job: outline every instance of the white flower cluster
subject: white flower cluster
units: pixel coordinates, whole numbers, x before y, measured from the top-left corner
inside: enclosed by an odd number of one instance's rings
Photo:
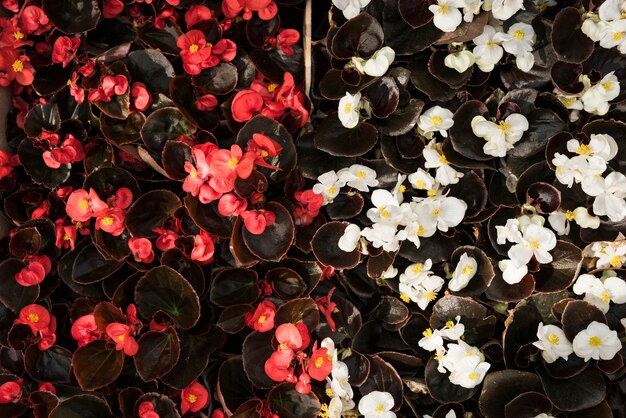
[[[596,264],[596,268],[619,268],[623,266],[626,261],[626,245],[604,245],[600,242],[594,242],[591,247],[594,257],[597,257]]]
[[[548,363],[552,363],[561,358],[567,360],[570,354],[574,353],[577,356],[587,361],[591,359],[598,360],[610,360],[621,350],[622,344],[616,331],[610,329],[606,324],[594,321],[588,325],[586,329],[582,330],[577,334],[572,342],[569,341],[562,329],[554,325],[549,325],[539,324],[537,334],[538,341],[532,343],[540,349],[543,359]]]
[[[345,67],[346,69],[353,68],[357,70],[360,74],[364,74],[373,77],[379,77],[385,74],[390,66],[395,60],[395,53],[392,48],[385,46],[373,54],[370,58],[366,59],[358,57],[353,57]],[[338,117],[340,121],[345,128],[351,129],[357,126],[360,120],[361,110],[363,110],[369,115],[371,112],[371,107],[369,101],[362,97],[362,93],[358,92],[353,95],[346,91],[345,96],[340,99],[338,107]]]
[[[616,272],[612,270],[604,270],[600,279],[591,274],[583,274],[579,276],[573,287],[574,293],[578,295],[585,295],[584,300],[594,305],[604,313],[608,312],[611,302],[618,304],[626,303],[626,282],[617,276]]]
[[[531,25],[523,23],[516,23],[506,32],[489,25],[485,26],[482,34],[473,39],[474,47],[471,52],[465,45],[459,46],[457,51],[448,55],[445,59],[444,63],[447,67],[452,68],[460,73],[464,72],[475,63],[482,72],[490,72],[502,58],[505,50],[510,54],[516,57],[516,65],[521,71],[528,72],[534,65],[533,47],[536,39],[535,32]]]
[[[579,80],[584,86],[582,91],[578,95],[564,94],[557,89],[554,90],[557,97],[564,105],[567,109],[571,110],[570,115],[570,121],[574,122],[578,120],[580,111],[584,110],[589,113],[597,115],[603,115],[607,113],[610,107],[610,102],[619,96],[620,90],[620,84],[613,71],[606,75],[597,83],[592,85],[588,76],[584,74],[579,76]]]
[[[552,163],[556,168],[556,177],[559,182],[571,188],[574,182],[579,183],[586,194],[595,198],[593,205],[593,211],[595,215],[604,216],[615,222],[623,220],[626,216],[626,176],[619,172],[612,172],[605,177],[601,176],[607,169],[607,163],[616,156],[618,149],[617,144],[611,135],[604,134],[591,134],[589,144],[582,143],[575,139],[568,140],[567,150],[577,155],[571,158],[561,153],[555,153]]]
[[[323,174],[318,177],[318,183],[314,185],[312,189],[314,193],[321,194],[324,198],[324,204],[331,203],[338,195],[342,187],[347,185],[356,189],[362,192],[369,192],[369,187],[378,186],[377,174],[373,169],[359,164],[355,164],[351,166],[340,170],[338,172],[330,171]]]
[[[326,392],[331,399],[328,405],[328,418],[333,417],[340,418],[343,412],[352,410],[356,404],[352,401],[353,395],[353,390],[349,382],[349,372],[346,364],[338,359],[338,351],[335,347],[333,340],[329,338],[324,338],[319,346],[327,349],[328,355],[332,356],[332,369],[331,376],[326,378],[327,382],[326,387]]]
[[[598,10],[598,14],[592,13],[587,13],[581,29],[590,38],[595,42],[599,42],[600,46],[608,49],[616,47],[622,53],[626,53],[626,5],[623,0],[607,0],[600,5]]]
[[[514,284],[519,283],[528,272],[527,264],[533,256],[539,263],[544,264],[552,262],[553,258],[549,252],[556,246],[557,240],[554,232],[543,226],[545,219],[537,215],[524,215],[515,219],[508,219],[506,225],[502,226],[496,226],[497,234],[497,243],[502,245],[508,242],[515,244],[506,252],[509,258],[499,262],[498,265],[503,274],[503,279],[510,284]]]
[[[438,372],[443,373],[450,372],[449,379],[451,383],[470,389],[473,388],[481,383],[490,367],[490,363],[486,362],[484,356],[477,347],[470,346],[461,339],[465,330],[464,324],[460,323],[460,316],[456,316],[455,321],[448,321],[443,328],[438,330],[426,329],[423,333],[423,337],[418,343],[419,346],[428,351],[436,351],[435,358],[438,362]],[[445,340],[455,342],[447,342],[447,348]]]
[[[430,269],[432,266],[432,261],[429,259],[422,263],[415,263],[407,267],[404,273],[399,276],[399,284],[400,298],[407,303],[410,301],[417,303],[420,309],[425,310],[430,302],[435,300],[444,283],[442,278],[434,274]]]
[[[436,4],[429,6],[429,10],[433,13],[433,22],[436,27],[445,32],[454,32],[462,22],[472,22],[475,15],[480,14],[481,8],[486,11],[491,11],[494,18],[500,20],[507,20],[520,10],[524,10],[523,0],[437,0]]]
[[[332,0],[333,5],[337,8],[342,11],[345,18],[347,19],[351,19],[357,16],[361,11],[364,8],[369,4],[371,0]]]
[[[475,116],[471,122],[472,132],[478,137],[485,139],[486,142],[483,147],[485,154],[497,157],[505,157],[507,151],[514,148],[514,144],[520,140],[525,132],[529,129],[529,123],[526,117],[520,114],[511,114],[504,119],[498,122],[497,124],[481,116]]]
[[[386,251],[398,251],[401,241],[410,240],[418,249],[420,245],[420,238],[433,236],[437,230],[445,232],[461,223],[468,205],[463,200],[443,194],[440,186],[457,183],[462,174],[450,167],[444,155],[437,150],[433,140],[424,150],[425,168],[436,168],[435,178],[422,168],[408,176],[408,180],[414,189],[426,192],[427,197],[414,197],[412,201],[404,202],[403,192],[407,189],[402,183],[407,179],[406,175],[399,175],[397,184],[392,191],[381,189],[374,190],[371,196],[372,207],[367,212],[367,216],[374,224],[361,230],[356,224],[349,225],[339,242],[339,246],[343,251],[350,252],[356,249],[362,236],[376,248],[382,248]]]

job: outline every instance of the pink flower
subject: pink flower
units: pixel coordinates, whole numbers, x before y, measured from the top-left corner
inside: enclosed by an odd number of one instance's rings
[[[81,43],[80,38],[76,37],[70,38],[66,36],[61,36],[56,39],[53,47],[52,58],[53,63],[61,63],[64,69],[75,57],[78,49]]]
[[[70,194],[66,206],[66,211],[68,215],[73,221],[82,222],[88,221],[94,214],[108,209],[108,205],[99,198],[96,192],[91,188],[88,194],[84,189],[78,189]]]
[[[26,267],[16,274],[15,279],[17,283],[25,287],[37,285],[43,281],[46,275],[50,273],[51,269],[51,262],[49,258],[43,254],[39,256],[33,256]]]
[[[112,339],[116,346],[116,350],[120,351],[123,350],[126,355],[132,356],[136,354],[138,350],[138,345],[131,333],[132,333],[132,329],[127,325],[119,323],[109,323],[106,328],[106,333],[108,337]]]
[[[188,411],[197,412],[209,405],[209,394],[205,387],[200,384],[196,381],[195,381],[182,391],[181,396],[181,411],[184,416]]]
[[[212,172],[215,177],[219,179],[233,179],[237,177],[244,179],[249,177],[254,167],[254,163],[256,156],[254,153],[250,152],[243,153],[242,149],[237,145],[232,145],[230,149],[231,150],[221,149],[214,154],[211,163]]]
[[[131,237],[128,242],[128,245],[134,257],[135,261],[140,262],[147,263],[151,263],[155,257],[150,240],[143,238]]]
[[[133,104],[136,109],[142,112],[148,109],[152,102],[152,98],[145,85],[139,82],[135,82],[132,86],[131,91],[131,95],[133,99]]]
[[[221,196],[218,203],[218,212],[223,216],[237,216],[242,212],[246,210],[248,204],[246,199],[238,197],[235,193],[228,193]]]
[[[260,210],[252,210],[248,211],[240,212],[240,215],[243,220],[245,228],[252,234],[259,235],[263,233],[267,226],[272,225],[275,221],[276,217],[274,213],[270,211]]]
[[[212,261],[215,249],[215,245],[212,237],[205,231],[201,229],[200,234],[195,235],[194,240],[194,247],[191,252],[191,259],[197,261],[201,263],[208,263]]]
[[[71,334],[74,339],[78,341],[78,346],[82,346],[87,344],[92,341],[99,340],[102,336],[102,332],[98,328],[96,323],[94,313],[85,315],[78,318],[72,325],[71,330]]]
[[[0,387],[0,404],[15,403],[19,401],[22,395],[22,386],[23,380],[19,379],[18,381],[12,381],[3,383]]]
[[[124,232],[125,228],[124,212],[122,210],[114,208],[109,208],[104,211],[98,213],[95,224],[95,229],[98,230],[102,229],[104,231],[109,233],[114,236],[119,236]]]

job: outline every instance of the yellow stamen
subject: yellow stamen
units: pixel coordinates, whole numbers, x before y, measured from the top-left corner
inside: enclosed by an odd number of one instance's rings
[[[415,183],[416,188],[419,189],[423,189],[425,188],[425,184],[423,180],[417,180]]]
[[[569,221],[573,221],[575,219],[575,215],[573,211],[569,210],[567,210],[565,214],[566,219]]]
[[[455,325],[454,321],[450,320],[446,322],[445,327],[449,329],[453,328]]]
[[[193,404],[193,403],[197,402],[198,399],[196,395],[192,394],[189,394],[187,398],[188,401]]]
[[[346,113],[350,113],[352,109],[352,104],[350,103],[346,103],[346,105],[344,107],[344,112]]]
[[[101,224],[105,226],[109,226],[113,224],[114,223],[114,219],[111,217],[107,217],[109,216],[105,217],[101,220]]]
[[[441,154],[439,159],[440,163],[445,164],[443,165],[447,165],[449,163],[446,157],[444,156],[446,155]]]
[[[199,49],[199,45],[195,44],[191,44],[193,45],[190,45],[189,50],[191,53],[196,53]]]
[[[480,377],[478,373],[474,372],[473,372],[468,375],[468,379],[472,381],[476,381]]]
[[[12,35],[15,40],[20,40],[24,38],[26,36],[23,33],[18,30],[19,31],[14,32]]]
[[[504,121],[500,121],[497,127],[498,130],[505,131],[505,132],[511,129],[512,126],[506,122]]]
[[[592,337],[591,337],[588,342],[591,347],[597,347],[602,345],[602,342],[600,338],[596,336]]]
[[[360,178],[362,179],[366,177],[366,173],[363,171],[361,170],[356,173],[356,177]]]
[[[332,389],[328,388],[327,388],[325,392],[328,397],[333,397],[334,392],[333,391]]]
[[[421,237],[422,236],[424,235],[424,227],[421,225],[420,225],[417,230],[416,235]]]
[[[28,316],[28,320],[33,323],[38,323],[40,318],[38,317],[40,316],[34,313],[30,313]]]
[[[399,188],[399,190],[402,194],[403,193],[406,191],[406,187],[405,185],[401,185]]]
[[[12,69],[15,71],[13,72],[22,72],[24,67],[23,63],[22,61],[18,59],[17,61],[16,59],[12,65]]]
[[[227,163],[227,166],[231,168],[236,167],[239,162],[239,160],[240,159],[232,157],[234,158],[229,159]]]
[[[120,341],[124,341],[125,340],[125,336],[126,335],[122,334],[118,336],[118,340]]]
[[[531,239],[529,242],[529,248],[533,250],[535,250],[539,248],[540,246],[540,244],[538,240],[536,239]]]
[[[437,209],[433,209],[431,213],[432,213],[432,215],[436,216],[440,215],[441,211],[439,208],[435,208]]]
[[[551,344],[555,344],[555,345],[559,343],[559,339],[558,336],[553,333],[550,333],[548,336],[548,340]]]
[[[602,292],[599,296],[602,301],[606,303],[610,302],[611,298],[611,297],[608,292],[604,291],[606,292]]]
[[[521,29],[520,31],[519,29],[514,32],[514,37],[518,39],[523,39],[525,35],[525,34]]]
[[[383,404],[379,404],[375,409],[378,413],[382,412],[386,409],[385,408]]]
[[[258,319],[257,322],[261,324],[265,322],[267,318],[266,317],[265,315],[261,315]]]
[[[276,83],[270,83],[267,88],[268,92],[273,93],[278,86],[278,84]]]
[[[474,271],[474,270],[473,266],[469,265],[467,265],[463,268],[462,273],[463,275],[467,277],[471,275]]]
[[[612,87],[612,83],[611,81],[607,81],[607,82],[601,84],[601,85],[605,91],[609,91]]]
[[[89,208],[89,203],[87,199],[82,199],[79,203],[79,207],[81,210],[85,210]]]
[[[427,191],[427,196],[432,197],[436,196],[437,192],[437,190],[433,189],[431,189]]]
[[[337,191],[335,187],[333,186],[332,186],[327,189],[328,194],[334,195]]]
[[[623,264],[624,260],[624,257],[620,257],[620,256],[615,255],[611,257],[610,262],[611,267],[615,267],[613,268],[619,267]]]
[[[618,41],[622,40],[623,36],[624,38],[624,33],[622,32],[617,32],[612,35],[613,40]]]
[[[432,125],[437,126],[441,124],[443,120],[442,119],[442,118],[438,116],[434,116],[430,118],[430,121]]]
[[[414,273],[418,273],[423,271],[423,264],[421,263],[415,263],[412,268],[412,270]]]
[[[589,155],[591,152],[591,148],[590,146],[585,144],[581,144],[576,150],[576,153],[580,155]]]
[[[437,293],[435,292],[429,291],[425,293],[425,298],[430,302],[434,301],[437,297]]]
[[[427,338],[431,337],[433,334],[433,330],[431,328],[428,328],[424,331],[423,331],[422,335]]]
[[[315,361],[314,364],[316,368],[320,368],[323,365],[324,361],[323,357],[319,356]]]

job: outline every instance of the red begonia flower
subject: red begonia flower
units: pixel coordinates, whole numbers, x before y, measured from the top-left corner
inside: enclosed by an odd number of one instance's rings
[[[88,194],[84,189],[78,189],[71,193],[66,204],[66,211],[68,215],[73,221],[84,222],[88,221],[95,213],[108,209],[108,205],[100,199],[96,192],[91,188]]]
[[[128,245],[134,258],[136,262],[150,263],[153,261],[155,256],[152,248],[152,244],[149,239],[143,238],[133,237],[128,240]]]
[[[200,5],[195,5],[190,8],[185,14],[184,18],[187,26],[187,28],[191,28],[198,23],[211,19],[212,15],[211,11],[206,6]]]
[[[152,103],[152,98],[146,87],[143,83],[139,82],[135,82],[132,86],[131,91],[131,95],[133,99],[133,105],[137,110],[142,112],[148,109]]]
[[[124,213],[122,210],[114,208],[109,208],[99,213],[98,212],[95,224],[95,229],[98,230],[102,229],[104,231],[114,236],[119,236],[124,232],[125,228],[125,224]]]
[[[260,112],[263,107],[264,103],[263,97],[259,93],[252,90],[240,90],[234,97],[231,104],[231,111],[233,119],[238,122],[243,122],[247,121]]]
[[[25,55],[19,55],[18,51],[11,47],[0,48],[0,86],[6,87],[10,85],[13,80],[24,86],[32,84],[35,72],[34,68],[30,63],[29,57]]]
[[[212,111],[217,107],[218,103],[218,99],[214,95],[210,94],[206,94],[196,99],[194,104],[196,108],[201,111]]]
[[[106,328],[106,333],[108,337],[112,339],[116,346],[116,350],[120,351],[123,350],[126,355],[132,356],[136,354],[138,350],[138,345],[131,333],[132,333],[132,329],[127,325],[119,323],[109,323]]]
[[[266,227],[272,225],[275,221],[276,217],[274,213],[270,211],[260,210],[252,210],[248,211],[245,211],[239,214],[243,220],[245,228],[251,233],[256,235],[260,235],[265,231]]]
[[[82,346],[87,344],[92,341],[98,340],[102,337],[102,333],[97,326],[95,319],[95,315],[92,313],[79,317],[72,325],[71,330],[71,334],[74,339],[78,341],[78,346]]]
[[[197,261],[201,263],[208,263],[212,261],[215,249],[214,239],[205,231],[201,229],[200,234],[195,235],[194,240],[194,247],[191,252],[191,259]]]
[[[324,348],[316,349],[316,343],[313,348],[313,352],[308,362],[307,369],[308,374],[314,379],[319,381],[323,381],[330,374],[332,370],[332,362],[333,358],[332,355],[328,354],[328,349]]]
[[[53,63],[61,63],[64,69],[75,57],[78,49],[81,43],[80,38],[76,37],[61,36],[56,39],[53,47],[52,58]]]
[[[274,318],[276,310],[276,306],[272,302],[268,301],[262,301],[257,307],[254,313],[248,312],[245,318],[246,325],[260,332],[265,332],[271,330],[274,326]]]
[[[103,0],[103,5],[102,16],[107,19],[113,18],[119,15],[124,9],[124,3],[120,0]]]
[[[250,175],[254,167],[254,160],[256,159],[256,155],[252,152],[243,153],[242,149],[237,145],[232,145],[230,150],[225,149],[221,149],[214,154],[210,164],[213,176],[222,180],[239,178],[243,179],[247,179]]]
[[[34,334],[47,328],[50,322],[50,313],[42,306],[35,304],[31,304],[22,308],[17,319],[13,322],[17,324],[24,324],[29,326]]]
[[[15,279],[17,283],[25,287],[37,285],[43,281],[46,275],[50,273],[51,269],[51,262],[49,258],[43,254],[39,256],[33,256],[26,267],[16,274]]]
[[[3,383],[0,387],[0,404],[15,403],[19,401],[22,395],[22,386],[23,380],[19,379],[18,381],[12,381]]]
[[[189,411],[193,412],[197,412],[209,405],[209,394],[205,387],[196,381],[193,382],[181,392],[181,411],[183,415]]]
[[[240,197],[233,193],[228,193],[221,196],[218,203],[218,212],[223,216],[237,216],[242,212],[246,210],[248,204],[246,199]]]

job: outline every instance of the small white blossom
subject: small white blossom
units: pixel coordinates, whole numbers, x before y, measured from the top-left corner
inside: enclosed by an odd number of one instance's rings
[[[593,320],[586,329],[579,332],[574,339],[572,343],[574,352],[577,356],[583,358],[586,362],[591,359],[598,360],[610,360],[621,350],[622,346],[616,331],[610,329],[607,325]]]
[[[373,77],[378,77],[384,75],[387,71],[390,65],[394,62],[395,58],[395,52],[391,47],[385,46],[379,50],[374,53],[370,58],[366,60],[364,64],[362,73],[366,74]]]
[[[463,73],[475,63],[475,58],[474,54],[470,51],[466,50],[462,50],[457,52],[448,54],[444,60],[444,65],[449,68],[453,69],[460,73]]]
[[[545,325],[541,322],[538,327],[537,334],[538,341],[537,341],[532,344],[542,350],[541,355],[547,363],[553,363],[559,358],[568,359],[569,355],[573,353],[572,345],[561,329],[554,325]]]
[[[418,190],[430,190],[434,188],[435,183],[435,179],[426,171],[420,168],[416,172],[409,175],[408,179],[412,187]]]
[[[446,322],[445,326],[440,331],[443,337],[449,340],[456,341],[460,340],[463,335],[465,331],[465,326],[460,321],[460,315],[455,316],[455,322],[451,320]]]
[[[524,72],[528,72],[534,67],[535,59],[533,53],[529,51],[525,52],[516,56],[516,60],[515,62],[518,69]]]
[[[362,192],[368,192],[370,187],[378,186],[377,173],[373,169],[359,164],[354,164],[348,168],[341,169],[337,174],[340,180],[349,186],[354,188]]]
[[[453,113],[449,110],[440,106],[434,106],[423,113],[418,120],[418,127],[427,137],[430,132],[437,132],[444,137],[447,137],[447,130],[451,128],[454,124],[453,117]],[[430,137],[432,137],[431,133]]]
[[[460,258],[453,273],[452,278],[448,284],[448,288],[452,291],[459,291],[465,288],[476,274],[478,265],[475,259],[466,253],[463,253]]]
[[[524,10],[523,0],[492,0],[491,10],[494,17],[499,20],[507,20],[520,10]]]
[[[475,135],[486,140],[483,150],[487,155],[491,155],[497,157],[504,157],[507,151],[514,148],[514,144],[520,140],[525,132],[529,129],[529,124],[527,118],[520,114],[511,114],[505,119],[498,122],[497,124],[486,119],[482,116],[476,116],[472,119],[471,124],[472,130]]]
[[[346,94],[339,102],[338,113],[338,117],[342,124],[346,128],[351,129],[357,126],[359,122],[361,105],[361,93],[359,92],[352,96],[348,91]]]
[[[503,49],[499,44],[500,42],[495,38],[497,33],[494,27],[486,24],[482,34],[474,39],[473,41],[476,45],[472,51],[475,58],[475,61],[481,71],[486,72],[492,71],[494,67],[501,59],[503,55]]]
[[[574,293],[580,295],[585,294],[585,300],[597,307],[604,313],[608,312],[611,301],[617,304],[626,303],[626,282],[616,276],[615,272],[611,271],[610,274],[605,274],[602,278],[598,278],[590,274],[584,274],[579,276],[573,287]]]
[[[436,170],[435,180],[442,185],[456,184],[463,175],[450,166],[448,161],[445,155],[436,150],[434,142],[431,142],[423,151],[423,155],[426,161],[424,166],[427,168],[435,168]]]
[[[355,17],[360,13],[361,9],[365,8],[369,4],[371,0],[332,0],[333,5],[343,12],[344,17],[347,19],[351,19]]]
[[[607,113],[610,106],[609,102],[617,97],[620,92],[620,84],[613,71],[605,75],[601,81],[587,89],[581,98],[586,112],[598,115],[603,115]]]
[[[437,0],[437,3],[429,6],[429,10],[434,14],[433,22],[436,27],[444,32],[454,32],[464,19],[461,11],[457,8],[463,6],[459,0]]]
[[[373,391],[362,397],[358,404],[358,411],[366,418],[395,418],[396,414],[390,410],[394,407],[395,402],[391,394],[387,392]]]
[[[617,155],[618,150],[618,146],[614,138],[607,134],[591,134],[589,143],[587,144],[582,143],[576,139],[567,140],[567,150],[576,154],[591,157],[597,157],[602,158],[606,163]]]
[[[361,235],[371,242],[375,248],[383,248],[383,250],[390,252],[397,251],[400,246],[400,241],[405,239],[405,235],[404,231],[398,232],[395,225],[393,225],[382,223],[375,223],[370,227],[364,228],[361,233]]]
[[[613,172],[604,177],[596,177],[582,183],[583,191],[590,196],[594,196],[593,210],[595,214],[608,216],[611,221],[616,222],[623,220],[626,216],[626,201],[623,199],[626,198],[626,176],[619,172]]]
[[[579,207],[573,210],[575,211],[568,210],[566,211],[558,210],[549,214],[548,219],[551,227],[560,235],[565,235],[569,234],[570,228],[570,222],[575,221],[580,227],[584,228],[597,229],[600,224],[600,218],[589,214],[588,210],[584,207]]]
[[[616,247],[610,246],[603,247],[596,242],[592,247],[595,252],[595,256],[599,258],[596,262],[596,268],[608,268],[606,267],[618,268],[622,266],[626,261],[626,245],[621,245]]]
[[[422,348],[427,351],[435,351],[440,348],[444,346],[443,338],[441,333],[438,329],[433,331],[430,327],[422,333],[423,337],[418,341],[418,345]]]
[[[337,173],[333,171],[330,171],[323,174],[318,177],[318,183],[314,185],[312,189],[314,193],[320,194],[324,197],[325,203],[330,203],[338,195],[340,190],[345,184],[345,183],[341,181],[337,175]]]
[[[358,246],[361,236],[361,231],[359,227],[355,224],[351,224],[346,227],[343,235],[340,238],[338,242],[338,247],[343,251],[347,252],[351,252],[355,250]]]
[[[417,206],[416,213],[419,219],[425,223],[437,225],[437,229],[444,232],[448,231],[448,229],[459,225],[463,220],[467,206],[466,202],[460,199],[453,197],[442,196],[438,198],[430,198],[425,200]]]

